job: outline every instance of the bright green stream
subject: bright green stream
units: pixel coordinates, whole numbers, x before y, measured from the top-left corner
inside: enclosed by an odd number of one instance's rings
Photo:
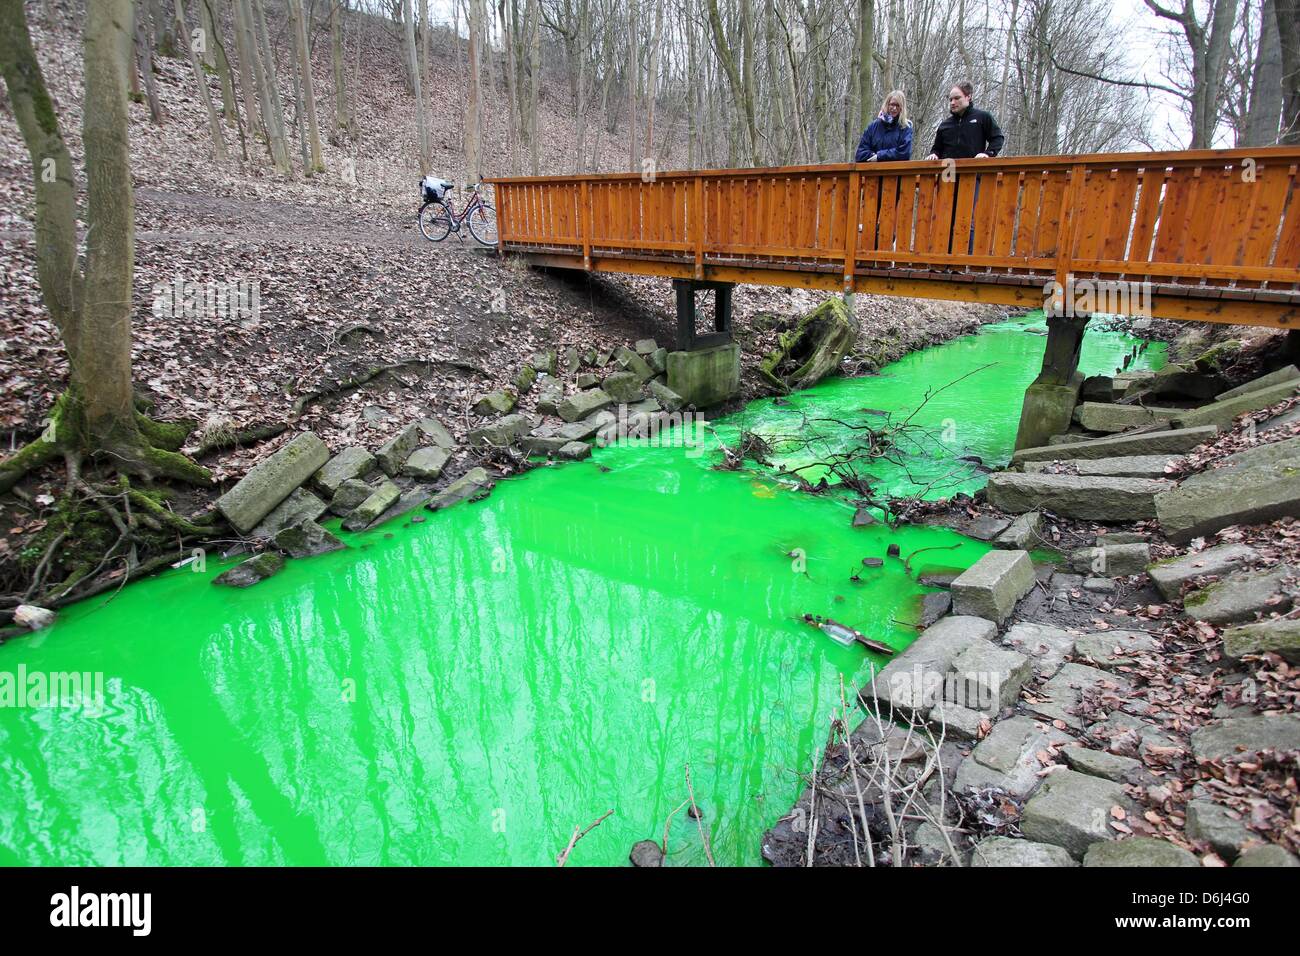
[[[797,619],[806,612],[827,615],[900,648],[912,639],[919,589],[894,559],[878,570],[861,569],[861,557],[957,544],[932,563],[964,568],[988,548],[941,529],[851,529],[846,501],[790,491],[776,480],[710,469],[714,457],[676,448],[620,447],[601,449],[587,462],[537,470],[501,484],[488,500],[348,538],[349,550],[289,564],[283,573],[245,592],[210,585],[216,561],[201,574],[182,568],[68,609],[47,631],[0,646],[0,673],[103,672],[106,704],[100,713],[70,708],[0,707],[0,864],[552,864],[575,829],[614,809],[573,851],[570,864],[620,864],[637,839],[662,839],[666,818],[686,798],[686,765],[719,864],[757,864],[760,833],[787,810],[840,702],[841,678],[851,694],[874,661],[859,647],[844,648]],[[947,447],[997,463],[1010,453],[1023,390],[1036,373],[1045,343],[1032,321],[998,326],[903,359],[877,377],[830,381],[791,400],[810,415],[846,417],[865,407],[907,413],[933,388],[995,363],[931,398],[917,419],[945,434]],[[1089,333],[1083,354],[1085,371],[1112,371],[1134,341],[1115,333]],[[703,863],[698,825],[682,811],[670,827],[670,864]],[[792,409],[762,400],[718,427],[724,435],[741,423],[767,433],[787,425]],[[907,468],[914,478],[948,467],[919,453]],[[902,468],[872,469],[895,491],[909,490]],[[1138,363],[1160,363],[1162,350],[1153,346]]]

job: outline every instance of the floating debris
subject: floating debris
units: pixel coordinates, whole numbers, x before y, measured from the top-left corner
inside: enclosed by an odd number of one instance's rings
[[[805,614],[803,618],[804,622],[818,628],[833,640],[844,646],[850,646],[855,643],[859,643],[868,649],[886,655],[893,655],[895,652],[893,648],[882,642],[868,638],[860,632],[848,626],[829,618],[824,618],[819,615]]]

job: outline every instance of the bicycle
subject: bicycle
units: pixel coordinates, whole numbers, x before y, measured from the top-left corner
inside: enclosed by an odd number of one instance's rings
[[[426,191],[424,195],[435,195],[435,198],[427,198],[416,215],[420,231],[425,238],[433,242],[440,242],[453,231],[459,234],[462,224],[466,225],[473,238],[482,245],[495,247],[498,243],[496,210],[482,197],[480,183],[469,186],[472,196],[462,211],[457,215],[450,194],[455,185],[444,181],[442,190],[436,195]]]

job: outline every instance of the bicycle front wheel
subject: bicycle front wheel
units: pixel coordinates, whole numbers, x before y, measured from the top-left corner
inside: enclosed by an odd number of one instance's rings
[[[425,238],[433,242],[437,242],[446,238],[452,227],[452,220],[449,212],[442,202],[435,200],[430,200],[423,205],[418,214],[417,218],[420,231]]]
[[[498,232],[496,211],[487,203],[480,203],[469,215],[467,221],[471,233],[478,242],[486,246],[496,246],[498,242]]]

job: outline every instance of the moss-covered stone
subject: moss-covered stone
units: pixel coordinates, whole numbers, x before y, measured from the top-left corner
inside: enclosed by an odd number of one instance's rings
[[[213,585],[219,585],[246,588],[258,583],[279,572],[284,566],[286,558],[275,552],[268,551],[242,562],[213,579]]]

